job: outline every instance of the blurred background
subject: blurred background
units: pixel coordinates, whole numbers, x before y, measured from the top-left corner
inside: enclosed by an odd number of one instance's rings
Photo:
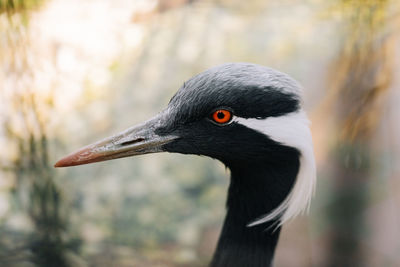
[[[169,99],[185,80],[209,67],[226,62],[246,61],[273,67],[289,74],[304,86],[305,104],[311,119],[318,170],[318,184],[310,215],[300,217],[284,226],[275,261],[275,266],[400,266],[400,26],[400,2],[395,0],[257,0],[253,1],[221,0],[0,0],[0,266],[205,266],[210,260],[222,225],[229,173],[220,162],[206,158],[173,154],[158,154],[64,169],[53,169],[54,161],[80,147],[149,118],[168,104]]]

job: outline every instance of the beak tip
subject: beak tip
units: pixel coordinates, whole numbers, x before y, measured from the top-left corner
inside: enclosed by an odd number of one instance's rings
[[[84,148],[63,158],[57,161],[54,165],[55,168],[63,167],[67,167],[81,165],[96,162],[98,161],[99,155],[91,152],[89,148]]]
[[[57,161],[54,165],[55,168],[64,167],[68,167],[78,165],[85,164],[85,161],[81,160],[79,156],[81,155],[80,151],[75,153],[74,153],[63,158]]]
[[[62,160],[57,161],[54,165],[55,168],[64,167],[70,166],[67,164],[66,163],[64,159],[60,159]]]

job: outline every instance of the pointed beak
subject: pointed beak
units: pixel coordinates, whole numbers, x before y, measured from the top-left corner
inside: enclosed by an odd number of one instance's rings
[[[171,135],[165,135],[161,136],[155,133],[155,131],[162,123],[164,117],[160,114],[154,118],[142,124],[135,126],[113,136],[107,138],[95,143],[82,148],[75,152],[63,158],[56,163],[53,167],[65,167],[92,163],[137,155],[160,152],[163,151],[162,146],[178,138],[177,136]]]

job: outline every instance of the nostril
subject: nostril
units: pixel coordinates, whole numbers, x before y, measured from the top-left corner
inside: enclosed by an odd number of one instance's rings
[[[141,142],[145,140],[144,138],[139,138],[132,140],[123,142],[119,145],[121,146],[125,146],[130,145],[140,142]]]

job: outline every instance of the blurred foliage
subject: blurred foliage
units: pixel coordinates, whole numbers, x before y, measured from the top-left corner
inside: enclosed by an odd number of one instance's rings
[[[32,80],[34,75],[30,70],[36,64],[28,59],[30,39],[24,32],[24,26],[27,14],[33,7],[37,7],[41,1],[1,1],[0,10],[9,13],[22,13],[20,20],[10,17],[6,20],[9,26],[2,31],[3,43],[7,44],[0,53],[0,57],[3,61],[3,70],[9,73],[16,81],[12,88],[6,87],[2,88],[3,105],[7,108],[2,121],[2,131],[9,145],[9,155],[5,154],[2,158],[2,171],[10,175],[13,182],[10,188],[10,200],[14,214],[21,214],[29,220],[32,230],[27,232],[23,232],[22,241],[24,245],[18,247],[14,244],[21,236],[16,239],[12,230],[2,224],[0,228],[2,235],[1,243],[0,264],[7,266],[21,266],[22,262],[27,263],[33,263],[38,266],[74,266],[68,254],[76,254],[80,246],[80,240],[69,236],[67,215],[68,209],[64,206],[62,192],[54,181],[54,172],[50,163],[48,143],[49,139],[46,132],[47,118],[46,112],[51,112],[52,106],[51,101],[43,102],[36,93]]]
[[[0,14],[4,12],[8,13],[21,12],[27,11],[31,10],[40,6],[44,0],[0,0]]]

